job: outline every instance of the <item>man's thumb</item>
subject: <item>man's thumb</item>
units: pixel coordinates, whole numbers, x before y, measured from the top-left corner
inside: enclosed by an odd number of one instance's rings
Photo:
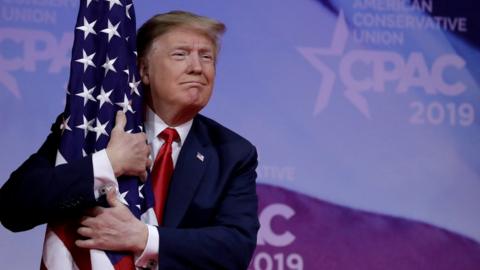
[[[116,116],[114,130],[118,130],[123,131],[125,130],[126,122],[127,122],[125,114],[123,111],[117,111]]]
[[[118,200],[117,196],[117,192],[115,187],[111,187],[107,190],[106,197],[108,203],[111,207],[115,207],[123,204]]]

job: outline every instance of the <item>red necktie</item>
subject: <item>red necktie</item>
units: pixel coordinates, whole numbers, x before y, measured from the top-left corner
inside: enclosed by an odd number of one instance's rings
[[[166,200],[170,179],[173,173],[174,165],[173,167],[172,152],[172,142],[178,140],[179,136],[176,130],[172,128],[167,128],[159,134],[160,138],[164,139],[164,143],[161,147],[156,157],[152,172],[153,189],[155,200],[154,211],[157,217],[158,223],[161,226],[163,219],[164,208]]]

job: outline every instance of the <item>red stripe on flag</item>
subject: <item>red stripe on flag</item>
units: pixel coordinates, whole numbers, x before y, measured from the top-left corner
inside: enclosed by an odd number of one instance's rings
[[[76,239],[81,239],[81,236],[77,233],[78,223],[77,221],[65,221],[65,224],[57,225],[53,225],[49,228],[59,237],[71,254],[74,261],[80,270],[92,270],[90,259],[90,250],[88,249],[80,248],[74,244]]]

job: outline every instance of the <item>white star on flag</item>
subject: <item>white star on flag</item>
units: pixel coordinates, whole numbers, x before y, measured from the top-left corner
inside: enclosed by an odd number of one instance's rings
[[[108,27],[100,31],[107,34],[108,34],[108,39],[109,43],[110,41],[113,36],[117,36],[120,37],[120,35],[117,29],[121,22],[119,22],[114,26],[108,19]]]
[[[67,130],[72,131],[68,124],[70,119],[70,115],[69,117],[65,118],[67,119],[63,118],[62,123],[60,126],[61,131],[62,129],[62,135],[64,131]]]
[[[86,39],[87,38],[89,34],[96,34],[95,30],[92,28],[95,26],[96,22],[96,20],[91,23],[90,24],[84,16],[84,25],[82,26],[77,27],[76,29],[80,30],[84,32],[84,39]]]
[[[128,19],[131,19],[129,12],[129,11],[133,4],[128,4],[126,7],[126,15]]]
[[[88,133],[88,131],[91,131],[92,129],[92,124],[94,120],[93,119],[88,121],[84,114],[83,119],[83,124],[76,126],[77,128],[85,130],[84,131],[84,137],[86,137]]]
[[[94,56],[95,56],[95,52],[88,56],[84,49],[82,53],[83,55],[83,57],[79,59],[75,60],[75,61],[83,64],[84,66],[84,73],[88,67],[89,66],[96,67],[92,60],[93,60]]]
[[[119,194],[121,195],[117,195],[117,197],[123,204],[128,206],[129,205],[127,201],[126,200],[126,196],[128,193],[128,191],[124,191],[126,192]]]
[[[131,103],[130,99],[129,101],[127,96],[125,93],[123,102],[117,103],[115,104],[117,105],[121,107],[122,107],[122,110],[125,114],[128,111],[135,113],[132,108]]]
[[[140,84],[140,80],[138,81],[135,80],[135,75],[133,75],[132,80],[133,81],[129,82],[129,87],[131,88],[131,92],[130,94],[132,95],[134,93],[139,96],[140,96],[139,90],[138,87]]]
[[[100,101],[99,109],[101,109],[104,103],[108,103],[113,104],[109,97],[110,97],[111,93],[112,95],[113,89],[107,92],[105,92],[104,88],[103,90],[103,86],[101,89],[101,93],[97,96],[97,100]]]
[[[96,127],[93,128],[92,131],[96,132],[96,139],[97,141],[102,134],[106,136],[108,136],[108,134],[105,129],[108,124],[109,121],[108,121],[103,124],[102,124],[98,118],[96,120]]]
[[[96,102],[96,101],[92,94],[95,88],[95,86],[90,89],[88,89],[83,83],[83,91],[81,93],[77,93],[76,96],[78,96],[83,97],[84,101],[84,107],[87,103],[89,99],[90,100]]]
[[[109,10],[111,10],[114,5],[116,5],[123,6],[120,1],[121,0],[105,0],[109,2]]]
[[[111,59],[110,60],[108,56],[107,55],[105,63],[101,66],[105,69],[105,75],[103,76],[106,76],[109,70],[110,71],[117,72],[114,66],[115,61],[116,63],[117,58]]]
[[[143,199],[144,197],[141,191],[143,189],[144,185],[143,184],[138,187],[139,197]]]

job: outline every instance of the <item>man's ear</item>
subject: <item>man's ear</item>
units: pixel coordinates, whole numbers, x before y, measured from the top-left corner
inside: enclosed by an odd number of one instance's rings
[[[148,67],[146,63],[146,59],[145,58],[141,58],[138,60],[138,64],[140,76],[141,80],[144,85],[149,85],[149,78]]]

